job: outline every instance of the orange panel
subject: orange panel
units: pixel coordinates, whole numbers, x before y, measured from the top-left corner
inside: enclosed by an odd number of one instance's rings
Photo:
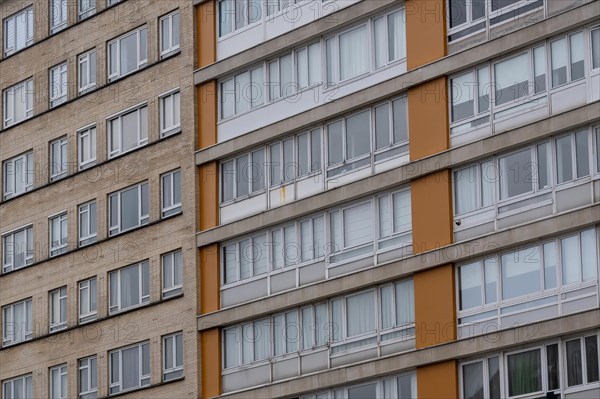
[[[441,77],[410,89],[408,92],[408,111],[410,146],[410,160],[415,160],[435,154],[443,151],[449,149],[449,127],[446,77]]]
[[[199,282],[200,292],[199,299],[200,303],[199,306],[200,314],[205,314],[219,310],[220,306],[220,282],[219,251],[218,244],[213,244],[200,248],[200,265]]]
[[[420,253],[451,244],[453,240],[451,191],[450,170],[445,169],[421,178],[416,179],[411,182],[411,197],[413,240],[414,253]]]
[[[456,340],[456,313],[455,298],[454,269],[453,264],[449,264],[414,274],[416,341],[416,345],[418,349]]]
[[[445,56],[447,51],[447,40],[445,8],[446,0],[406,0],[406,25],[407,67],[409,70],[417,68],[441,58]]]
[[[197,57],[198,68],[201,68],[213,63],[216,61],[216,15],[215,0],[209,0],[196,7],[197,39],[197,45],[198,59]]]
[[[207,330],[200,333],[201,337],[201,354],[202,398],[209,398],[219,396],[221,392],[221,377],[220,373],[221,369],[221,354],[219,329],[215,328],[216,329]]]
[[[218,183],[218,170],[219,166],[217,161],[215,161],[199,166],[199,173],[199,230],[201,231],[218,226],[219,220],[218,216],[219,214],[218,200],[219,202]]]
[[[417,368],[417,393],[419,398],[432,399],[451,399],[458,398],[458,375],[456,362],[453,360]]]
[[[200,86],[197,90],[198,116],[199,120],[198,127],[198,149],[202,149],[217,143],[217,90],[216,81],[210,81]]]

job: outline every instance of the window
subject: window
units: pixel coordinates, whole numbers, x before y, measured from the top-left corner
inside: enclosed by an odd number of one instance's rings
[[[79,323],[83,323],[97,319],[97,281],[95,277],[90,279],[79,282]]]
[[[297,309],[292,311],[283,313],[273,316],[272,320],[273,332],[273,341],[274,345],[273,352],[273,356],[278,356],[289,353],[298,352],[299,337],[298,334],[299,332],[297,328],[299,324]]]
[[[29,374],[18,377],[13,378],[8,380],[4,380],[2,384],[3,399],[33,399],[32,386],[32,374]]]
[[[29,79],[10,87],[3,92],[4,104],[4,126],[5,128],[33,116],[33,97],[34,93],[33,88],[33,79]]]
[[[596,69],[600,68],[600,27],[595,29],[591,30],[591,35],[592,55],[592,69]]]
[[[50,144],[50,181],[54,181],[62,178],[66,176],[68,172],[68,144],[66,136],[53,141]]]
[[[162,255],[162,266],[163,288],[163,298],[166,298],[180,294],[182,291],[182,253],[181,249],[176,251]]]
[[[67,364],[57,366],[50,368],[50,399],[67,399],[68,395],[67,374]]]
[[[150,299],[149,286],[149,261],[144,261],[109,273],[110,289],[110,304],[109,313],[115,313],[144,304],[149,303]]]
[[[109,352],[109,394],[114,394],[150,385],[150,359],[149,342],[144,342]]]
[[[295,4],[301,3],[302,2],[306,0],[267,0],[267,15],[272,15],[277,13]]]
[[[311,45],[298,49],[291,53],[267,62],[269,100],[274,101],[280,98],[284,98],[289,96],[301,89],[318,84],[322,83],[321,72],[321,56],[320,43],[313,43]]]
[[[450,29],[458,27],[464,24],[471,23],[485,17],[486,11],[486,7],[485,0],[450,0],[449,3],[449,12],[448,12],[450,24]]]
[[[381,323],[383,330],[391,328],[411,326],[414,322],[415,318],[414,311],[414,283],[412,279],[408,279],[391,285],[386,285],[380,288],[381,314]]]
[[[79,245],[80,247],[91,244],[96,242],[97,232],[96,205],[96,201],[92,201],[79,206]]]
[[[109,81],[128,74],[141,68],[147,64],[147,30],[145,26],[132,32],[126,34],[108,43],[108,77]]]
[[[585,74],[584,67],[584,57],[585,53],[584,46],[584,37],[583,32],[578,32],[554,41],[550,43],[551,54],[552,84],[552,88],[557,87],[572,81],[575,81],[584,78]]]
[[[4,28],[4,57],[8,56],[32,44],[34,28],[33,7],[28,7],[5,19],[3,24]]]
[[[96,127],[92,126],[81,130],[77,132],[78,142],[78,162],[79,170],[81,170],[91,166],[95,164],[96,160]]]
[[[514,101],[529,94],[529,65],[530,61],[528,52],[499,62],[494,65],[495,91],[495,104],[499,105]]]
[[[82,20],[94,14],[95,14],[96,8],[96,0],[78,0],[78,12],[79,20]]]
[[[177,170],[161,175],[162,199],[162,217],[165,218],[177,214],[181,212],[181,170]]]
[[[34,168],[33,161],[33,152],[31,151],[26,153],[5,161],[3,165],[4,175],[4,199],[7,199],[33,189]]]
[[[412,226],[411,201],[411,197],[409,189],[380,196],[378,199],[379,225],[379,248],[381,249],[406,242],[410,241],[409,235],[411,234]]]
[[[235,159],[227,161],[221,164],[221,175],[222,183],[221,202],[227,202],[237,198],[244,197],[260,192],[265,189],[265,153],[264,149],[259,149],[250,154],[246,154]]]
[[[108,136],[109,158],[125,153],[148,143],[148,105],[142,106],[112,118],[109,118],[107,122],[108,126]]]
[[[370,123],[370,114],[367,110],[349,117],[343,120],[332,123],[327,126],[328,148],[328,165],[333,166],[353,160],[357,158],[361,158],[370,153],[371,149],[369,137],[363,133],[369,131]],[[358,163],[362,165],[370,161]]]
[[[165,137],[170,134],[180,129],[180,93],[178,90],[160,97],[160,103],[161,137]]]
[[[67,214],[66,212],[59,215],[49,218],[50,248],[50,256],[55,256],[65,252],[68,250],[68,236],[67,232],[68,226]]]
[[[28,226],[9,233],[3,236],[3,271],[4,273],[24,267],[33,263],[34,255],[33,228],[32,226]]]
[[[97,399],[97,356],[92,356],[79,360],[79,398],[84,399]]]
[[[67,0],[50,0],[50,29],[52,34],[66,28],[67,24],[68,17],[67,12]]]
[[[96,51],[95,49],[86,53],[79,55],[78,60],[78,90],[80,94],[82,94],[93,89],[96,85]]]
[[[224,80],[219,83],[220,91],[220,116],[222,120],[248,111],[263,104],[264,100],[264,72],[262,64],[260,67],[240,73],[234,76]]]
[[[248,364],[260,361],[268,358],[270,353],[269,344],[269,333],[270,323],[268,318],[229,328],[223,329],[224,345],[224,368],[229,368],[236,367],[243,364]]]
[[[112,236],[149,223],[148,183],[144,182],[135,186],[127,188],[118,192],[114,193],[109,196],[109,235]]]
[[[589,159],[589,149],[591,146],[588,141],[588,130],[583,131],[558,138],[555,140],[557,164],[557,183],[559,184],[577,179],[582,177],[589,176],[590,172]]]
[[[266,234],[262,234],[247,238],[223,247],[223,282],[227,284],[263,274],[267,273],[268,265],[268,251]]]
[[[218,4],[219,26],[219,37],[224,36],[236,30],[241,29],[246,26],[252,24],[261,20],[262,16],[262,0],[220,0]]]
[[[334,329],[332,337],[334,342],[338,342],[350,338],[368,334],[375,332],[377,328],[376,313],[376,307],[374,291],[370,290],[362,293],[350,295],[344,298],[339,298],[332,301],[332,321],[337,328]]]
[[[568,387],[591,383],[599,381],[598,360],[598,339],[596,335],[565,341],[567,379],[566,377]]]
[[[454,172],[454,180],[455,214],[461,214],[469,212],[473,210],[492,205],[495,201],[494,194],[494,185],[493,174],[495,171],[493,161],[484,161],[484,162],[464,168]]]
[[[500,198],[505,199],[530,192],[534,191],[534,183],[532,179],[536,164],[533,158],[533,153],[530,148],[499,158],[500,172]]]
[[[50,324],[49,331],[53,332],[67,328],[67,287],[65,286],[50,292],[49,297],[50,308],[49,310],[50,320]]]
[[[183,334],[180,333],[175,334],[163,337],[163,381],[167,381],[183,377]]]
[[[375,67],[378,68],[390,63],[401,59],[406,56],[405,30],[404,21],[404,11],[400,10],[374,20],[375,63]]]
[[[3,317],[3,346],[9,345],[28,340],[32,338],[32,300],[30,298],[23,301],[4,306],[2,309]]]
[[[161,42],[160,50],[161,58],[179,49],[180,44],[179,31],[179,10],[172,13],[161,18],[159,22],[160,26],[160,44]]]
[[[67,63],[62,64],[57,66],[50,69],[49,75],[50,89],[49,87],[50,99],[50,107],[54,107],[63,103],[67,100],[67,92],[68,88],[67,75]]]

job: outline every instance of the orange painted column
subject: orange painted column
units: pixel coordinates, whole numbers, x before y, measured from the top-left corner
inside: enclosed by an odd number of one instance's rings
[[[419,399],[443,399],[458,398],[458,372],[455,361],[448,361],[417,368],[417,395]]]
[[[407,66],[409,70],[417,68],[429,63],[437,60],[445,56],[447,51],[446,26],[446,18],[445,14],[446,0],[406,0],[406,33],[407,55]]]

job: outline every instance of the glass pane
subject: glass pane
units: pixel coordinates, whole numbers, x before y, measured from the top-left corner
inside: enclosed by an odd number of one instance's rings
[[[389,105],[385,104],[375,108],[375,127],[376,145],[376,149],[380,149],[389,146],[390,142],[390,134]]]
[[[250,172],[248,164],[248,155],[236,159],[236,197],[241,197],[249,194],[249,174]]]
[[[234,173],[234,165],[233,161],[227,161],[222,166],[222,203],[233,199],[234,181],[235,176]]]
[[[549,155],[550,143],[545,143],[537,146],[537,150],[538,166],[537,170],[538,172],[538,186],[539,190],[551,187],[549,182],[550,176],[550,163],[548,155]]]
[[[415,322],[414,313],[414,284],[412,279],[400,282],[395,285],[396,291],[396,326],[402,326]]]
[[[587,382],[590,383],[599,381],[599,375],[598,352],[598,341],[597,336],[593,335],[585,338],[586,367],[587,369]]]
[[[316,129],[311,132],[311,171],[314,172],[321,170],[321,135],[320,129]]]
[[[281,94],[285,97],[294,93],[296,88],[296,84],[294,81],[293,65],[292,60],[292,55],[288,53],[288,55],[281,57],[279,61],[280,71],[280,76]]]
[[[298,144],[298,177],[304,176],[310,173],[309,156],[309,148],[308,144],[309,138],[309,133],[305,133],[298,136],[297,140]]]
[[[476,363],[469,364],[462,367],[463,375],[463,393],[464,399],[479,399],[484,397],[483,372],[483,365],[480,361]]]
[[[540,291],[541,290],[540,281],[540,276],[541,260],[538,246],[529,248],[504,255],[502,255],[502,299],[508,299]]]
[[[252,191],[255,192],[262,190],[265,186],[265,175],[264,171],[265,159],[265,151],[262,149],[252,153],[251,175],[252,181]]]
[[[531,150],[527,149],[502,158],[500,158],[501,190],[501,199],[506,199],[533,191],[533,177],[535,172],[534,165],[531,158]]]
[[[595,29],[591,31],[592,45],[592,65],[593,69],[595,69],[600,68],[600,29]]]
[[[514,396],[537,392],[542,390],[542,383],[540,349],[529,351],[507,356],[509,396]]]
[[[297,86],[301,88],[306,87],[309,85],[308,78],[308,50],[306,48],[296,51],[296,62]]]
[[[485,271],[484,275],[485,281],[485,303],[488,304],[496,302],[497,298],[497,263],[496,258],[489,258],[484,261],[484,265]]]
[[[574,34],[569,37],[570,41],[571,71],[571,79],[572,81],[580,79],[584,77],[584,36],[583,32],[579,32]]]
[[[478,80],[477,84],[478,88],[478,113],[484,112],[489,110],[490,102],[489,93],[490,93],[489,70],[488,66],[481,68],[477,71]]]
[[[282,169],[281,152],[281,144],[277,143],[270,147],[271,155],[270,159],[271,167],[271,186],[275,186],[281,184],[282,179],[282,175],[281,173]]]
[[[547,367],[548,375],[548,389],[551,390],[559,389],[560,386],[559,381],[559,365],[558,344],[554,344],[546,346]]]
[[[388,15],[388,59],[390,62],[398,60],[405,57],[405,34],[404,15],[404,11],[401,10]]]
[[[320,43],[316,43],[308,46],[309,58],[308,68],[309,70],[309,84],[312,85],[319,83],[321,83],[322,79],[321,74],[322,67],[321,62],[321,52]]]
[[[370,152],[370,111],[366,111],[355,115],[354,115],[346,119],[346,156],[348,160],[361,156]]]
[[[580,274],[581,266],[580,259],[578,238],[577,236],[573,236],[561,240],[561,249],[562,253],[561,255],[563,280],[563,284],[568,284],[578,282],[581,280]]]
[[[390,236],[392,233],[392,225],[390,201],[390,195],[385,195],[387,196],[380,197],[379,200],[379,236],[381,238]]]
[[[393,297],[393,285],[387,285],[380,288],[381,300],[381,310],[382,328],[385,329],[393,327],[395,324],[395,317],[393,309],[394,302]]]
[[[501,399],[500,393],[501,391],[500,384],[499,361],[499,357],[493,357],[488,359],[489,388],[489,395],[490,399]]]
[[[477,188],[478,184],[477,173],[477,165],[473,165],[473,166],[454,172],[454,181],[455,209],[455,214],[462,214],[474,210],[478,208]]]
[[[598,259],[596,247],[596,236],[595,229],[589,229],[581,233],[581,249],[582,269],[583,281],[595,280],[597,277],[597,259]]]
[[[313,311],[312,307],[302,309],[302,333],[303,349],[307,349],[311,348],[315,345],[314,340],[314,335],[313,331],[315,328],[315,324],[313,318]]]
[[[327,126],[328,138],[328,165],[331,166],[342,163],[343,160],[342,121],[338,121]]]
[[[138,200],[138,186],[130,189],[123,191],[120,196],[121,204],[121,231],[140,225],[138,224],[140,223],[139,218],[140,212]]]
[[[551,54],[552,76],[552,87],[556,87],[563,84],[567,83],[567,45],[566,38],[562,38],[551,43]]]
[[[234,367],[238,365],[238,347],[237,328],[232,328],[225,330],[225,341],[224,345],[225,355],[225,368]]]
[[[373,240],[372,213],[372,207],[370,203],[359,205],[343,210],[343,225],[344,247],[347,248],[369,242]]]
[[[393,101],[392,105],[393,111],[393,138],[395,144],[407,141],[408,139],[408,125],[407,98],[402,98],[397,100]]]
[[[545,289],[549,289],[557,287],[557,267],[558,263],[557,254],[557,249],[555,241],[550,243],[544,244],[543,248],[544,264],[544,285]]]
[[[335,43],[334,38],[326,39],[326,63],[327,85],[330,86],[335,83]]]
[[[377,386],[376,382],[371,384],[365,385],[358,387],[348,388],[348,399],[368,399],[375,398],[377,394]]]
[[[467,4],[466,0],[454,0],[449,2],[449,6],[450,8],[449,12],[450,16],[450,28],[453,28],[467,22]]]
[[[534,49],[534,83],[535,93],[545,92],[546,88],[546,55],[545,46],[541,46]]]
[[[589,154],[588,135],[588,131],[583,131],[575,134],[576,148],[576,159],[577,177],[580,178],[589,175]]]
[[[527,95],[529,91],[529,83],[528,79],[529,73],[529,58],[527,53],[523,54],[498,63],[494,65],[496,96],[495,103],[499,105],[513,101]]]
[[[581,343],[579,338],[575,340],[567,341],[566,344],[567,370],[567,385],[570,386],[579,385],[583,383],[582,362]]]
[[[571,139],[570,135],[556,140],[557,162],[557,179],[559,184],[573,179],[573,173]]]
[[[482,305],[481,268],[481,264],[477,262],[467,265],[461,266],[459,270],[460,309],[463,310],[480,306]]]
[[[386,64],[386,47],[387,39],[385,33],[385,22],[384,18],[379,18],[374,21],[374,34],[375,67],[378,68]]]
[[[340,55],[340,80],[345,80],[363,73],[367,72],[369,67],[369,58],[364,55],[369,53],[367,38],[367,26],[362,26],[351,31],[344,33],[339,36]]]
[[[472,72],[470,72],[463,75],[451,79],[452,110],[452,122],[467,118],[474,115],[474,99],[473,86],[475,83]]]
[[[347,336],[351,337],[375,331],[376,327],[375,316],[374,292],[367,292],[365,293],[351,296],[346,299],[346,304]]]
[[[411,229],[412,225],[411,202],[411,197],[409,191],[404,191],[392,194],[393,206],[393,227],[394,233],[398,233],[407,231]]]

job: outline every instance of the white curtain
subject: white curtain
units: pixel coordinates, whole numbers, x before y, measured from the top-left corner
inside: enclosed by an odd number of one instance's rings
[[[375,67],[377,68],[381,67],[386,64],[386,57],[385,55],[386,43],[385,20],[382,16],[381,18],[377,18],[374,22],[374,26],[375,60]]]
[[[596,244],[596,234],[595,229],[591,229],[581,232],[581,249],[582,253],[583,273],[583,281],[594,280],[597,278],[597,271],[596,260],[598,259],[597,255]]]
[[[344,80],[359,75],[368,71],[368,67],[369,57],[365,56],[368,54],[367,30],[367,26],[362,26],[339,36],[340,54],[340,80]]]
[[[254,361],[265,359],[269,356],[269,324],[270,326],[269,319],[263,319],[254,323]]]
[[[242,344],[242,364],[248,364],[254,361],[254,334],[253,323],[249,323],[242,325],[242,338],[241,336]]]
[[[238,339],[237,335],[238,327],[226,329],[224,333],[225,337],[225,343],[224,347],[225,353],[225,368],[229,368],[234,367],[239,365],[238,356]]]
[[[250,83],[250,73],[251,72],[247,71],[242,73],[235,76],[235,113],[238,114],[245,112],[249,110],[251,106],[251,101],[250,94],[251,96]]]
[[[281,229],[277,229],[272,232],[272,243],[273,259],[273,263],[272,267],[274,270],[281,269],[284,263],[283,240],[283,234]]]
[[[388,27],[389,61],[391,62],[405,57],[405,34],[404,15],[404,11],[400,10],[392,14],[388,15]]]
[[[140,365],[140,347],[134,347],[132,348],[126,349],[121,352],[122,362],[122,371],[123,381],[121,381],[121,386],[122,390],[123,390],[140,386],[140,372],[141,374]]]
[[[473,166],[454,172],[454,176],[455,198],[456,202],[455,207],[455,212],[457,215],[471,211],[477,208],[477,165],[473,165]]]
[[[312,225],[311,220],[308,220],[301,222],[300,229],[300,237],[302,250],[301,253],[301,259],[303,262],[314,258],[313,254],[314,254],[313,250],[314,244],[311,239],[311,235]]]
[[[321,70],[321,54],[320,43],[316,43],[308,46],[308,54],[309,58],[308,62],[308,66],[309,84],[311,85],[323,82],[322,81]]]
[[[330,329],[333,342],[337,342],[342,340],[344,330],[343,319],[343,304],[342,299],[337,299],[332,302],[332,317]]]
[[[567,43],[565,38],[562,38],[551,43],[551,56],[552,78],[552,86],[555,87],[563,84],[567,82]]]
[[[414,283],[412,279],[406,280],[396,284],[396,324],[399,326],[406,324],[412,323],[415,321],[414,312]]]
[[[393,194],[393,210],[394,214],[393,217],[394,233],[409,231],[412,227],[411,202],[411,198],[410,191],[406,190],[398,193]]]
[[[577,236],[573,236],[561,240],[562,260],[563,284],[568,284],[580,281],[580,275],[581,265],[579,253],[579,244]]]
[[[380,288],[381,298],[381,306],[382,328],[385,329],[390,328],[394,326],[393,318],[394,316],[393,311],[393,307],[392,286],[388,285]]]
[[[260,275],[266,273],[268,268],[267,260],[268,258],[267,254],[268,248],[266,242],[266,234],[262,234],[253,238],[253,266],[254,276]]]
[[[557,164],[557,183],[562,183],[573,179],[572,154],[571,136],[567,136],[556,140]]]
[[[346,159],[349,160],[370,153],[370,112],[366,111],[352,116],[346,119]]]
[[[121,270],[120,274],[121,280],[121,308],[123,309],[140,303],[140,295],[139,272],[139,266],[135,265],[135,266],[128,267]]]
[[[298,79],[296,83],[297,87],[302,88],[308,86],[308,50],[306,48],[296,51],[296,67],[297,79]]]
[[[508,299],[540,291],[541,289],[540,275],[541,271],[541,262],[539,246],[535,246],[503,255],[502,256],[502,290],[503,294],[502,299]]]
[[[344,225],[343,229],[344,239],[344,247],[347,248],[372,241],[373,237],[372,204],[370,202],[359,205],[343,210],[344,220]]]
[[[482,206],[484,207],[492,205],[495,202],[494,193],[496,179],[495,175],[496,170],[494,162],[491,160],[485,162],[481,164],[481,177],[480,179],[482,187]]]
[[[319,258],[320,257],[324,256],[326,246],[325,237],[324,216],[320,216],[313,219],[313,237],[315,252],[315,257]]]
[[[317,328],[313,316],[313,307],[308,307],[303,309],[302,310],[302,339],[303,343],[302,348],[307,349],[314,347],[314,335],[313,331]]]
[[[285,319],[283,314],[279,314],[273,317],[273,332],[274,354],[275,356],[279,356],[285,353],[284,331],[285,329]]]
[[[315,311],[315,322],[314,326],[316,333],[316,345],[320,345],[324,344],[328,342],[329,338],[330,327],[328,323],[328,304],[319,304],[314,307]]]
[[[460,309],[463,310],[479,306],[481,305],[481,265],[479,261],[471,264],[461,266],[459,270],[460,279],[459,283],[460,289]]]
[[[280,83],[282,95],[285,97],[295,92],[295,84],[293,76],[293,70],[292,55],[288,53],[288,55],[281,57],[279,61],[280,71]]]
[[[375,313],[374,292],[370,291],[364,293],[348,297],[346,298],[347,336],[350,337],[367,333],[376,330]]]
[[[389,195],[387,195],[379,198],[379,237],[382,238],[389,237],[392,232],[392,221],[390,213],[391,209],[390,204],[390,199]]]
[[[289,353],[294,352],[298,350],[298,343],[300,335],[298,320],[298,315],[296,310],[286,313],[285,317],[286,321],[285,327],[286,343],[286,352]]]
[[[252,271],[252,254],[250,244],[250,240],[247,239],[240,241],[239,255],[240,259],[240,279],[242,280],[251,277]]]

